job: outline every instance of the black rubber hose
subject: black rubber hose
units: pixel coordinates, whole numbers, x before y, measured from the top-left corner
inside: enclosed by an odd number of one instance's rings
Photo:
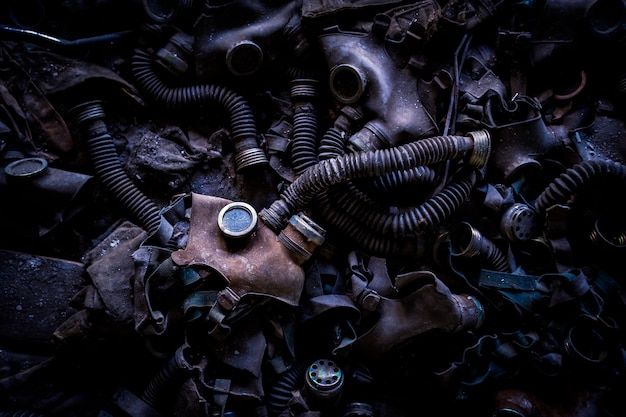
[[[335,120],[334,125],[327,130],[320,140],[318,151],[318,156],[319,160],[331,159],[345,154],[345,146],[349,137],[356,129],[361,128],[364,116],[360,109],[350,106],[344,106]]]
[[[294,78],[291,83],[291,99],[293,103],[293,131],[291,149],[291,157],[292,167],[297,176],[311,166],[317,164],[317,147],[318,117],[316,103],[319,92],[318,81],[312,78]]]
[[[331,159],[345,154],[344,148],[348,134],[346,131],[334,126],[329,128],[320,140],[319,153],[319,159],[322,160]]]
[[[437,176],[435,170],[430,167],[423,166],[419,166],[407,170],[389,173],[378,178],[374,178],[372,182],[367,186],[373,193],[382,193],[390,191],[396,191],[407,186],[412,186],[418,184],[433,184]]]
[[[375,177],[390,172],[401,170],[405,170],[418,165],[427,165],[445,160],[461,159],[473,149],[472,142],[469,138],[461,136],[443,136],[413,142],[399,147],[368,152],[351,153],[338,158],[322,161],[298,179],[283,193],[283,197],[288,207],[301,208],[310,202],[313,197],[323,190],[334,184],[338,184],[348,179]]]
[[[231,133],[235,148],[235,162],[236,170],[240,171],[248,167],[267,164],[268,160],[264,152],[259,146],[255,118],[248,104],[244,98],[225,87],[209,84],[194,85],[181,87],[170,87],[161,79],[156,69],[152,55],[144,51],[136,51],[132,59],[131,68],[134,77],[139,87],[153,100],[168,109],[179,111],[183,110],[200,108],[209,104],[216,104],[224,108],[228,115]]]
[[[88,151],[97,176],[104,186],[123,207],[127,208],[149,234],[153,234],[159,229],[161,221],[160,208],[141,192],[122,167],[112,138],[105,123],[105,113],[100,101],[91,101],[75,107],[70,111],[74,116],[74,122],[83,129],[87,140]]]
[[[407,185],[434,183],[436,177],[436,173],[432,168],[424,166],[418,166],[408,170],[396,172],[391,172],[358,184],[359,187],[365,187],[375,194],[398,190]],[[331,159],[345,154],[345,144],[348,138],[349,132],[336,126],[332,126],[324,135],[320,141],[319,152],[319,160]]]
[[[154,409],[159,409],[163,402],[163,398],[171,393],[172,389],[179,387],[189,375],[189,371],[181,363],[181,353],[177,352],[160,370],[150,381],[142,393],[140,398]]]
[[[614,178],[622,184],[626,184],[626,166],[611,160],[590,160],[579,163],[568,169],[550,183],[538,197],[535,202],[535,208],[540,212],[544,212],[549,207],[555,204],[561,204],[566,202],[574,194],[594,180],[600,178]]]
[[[308,366],[308,363],[304,361],[294,362],[290,368],[280,375],[276,382],[269,390],[266,399],[266,405],[269,417],[275,417],[279,415],[288,408],[288,403],[292,396],[292,392],[301,388],[304,382],[305,372]]]
[[[275,201],[270,207],[262,210],[259,215],[273,230],[278,231],[285,227],[290,215],[306,206],[323,191],[346,180],[379,176],[391,172],[405,170],[421,165],[427,165],[447,160],[457,160],[468,157],[471,165],[484,167],[490,151],[490,141],[488,133],[477,132],[469,136],[438,136],[409,143],[393,148],[348,154],[335,158],[321,161],[307,170],[284,191],[280,199]]]
[[[339,193],[330,193],[337,205],[343,209],[349,217],[361,222],[377,233],[399,237],[413,236],[439,224],[451,215],[467,200],[477,181],[476,171],[471,171],[463,177],[445,186],[443,190],[433,196],[418,206],[409,207],[396,212],[381,211],[376,205],[366,203],[370,199],[353,187],[344,189]]]
[[[331,187],[321,193],[316,207],[324,220],[360,246],[364,250],[376,256],[403,255],[420,257],[426,252],[421,239],[415,239],[419,232],[440,222],[451,215],[468,197],[476,182],[476,174],[470,173],[468,177],[457,183],[450,184],[438,194],[421,205],[404,210],[399,214],[388,213],[387,208],[377,204],[367,195],[363,193],[350,181]],[[375,192],[385,191],[415,182],[432,182],[436,174],[431,168],[424,166],[417,166],[407,170],[393,171],[373,179],[372,186]],[[331,159],[344,155],[344,144],[348,133],[335,127],[329,130],[320,143],[320,159]],[[410,240],[401,242],[398,238],[406,238]]]
[[[415,236],[403,238],[387,235],[383,235],[374,231],[367,225],[357,220],[340,207],[336,200],[329,196],[332,193],[324,193],[320,196],[318,212],[316,212],[330,224],[338,234],[340,239],[349,239],[350,243],[357,246],[360,249],[374,256],[385,257],[393,255],[398,256],[409,257],[415,259],[421,258],[426,252],[427,243],[423,236]],[[340,194],[340,185],[336,191]]]
[[[482,258],[488,266],[488,269],[504,272],[510,272],[511,270],[504,254],[493,242],[485,237],[475,228],[466,222],[461,222],[452,228],[449,235],[453,254],[459,256],[467,258],[476,257]]]

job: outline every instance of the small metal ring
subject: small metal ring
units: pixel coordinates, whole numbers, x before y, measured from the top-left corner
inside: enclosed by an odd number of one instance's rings
[[[336,99],[345,104],[352,104],[359,100],[364,93],[367,82],[367,76],[358,68],[349,64],[340,64],[333,67],[330,71],[329,80],[331,92],[332,92]]]
[[[5,167],[4,170],[9,177],[21,179],[30,179],[44,174],[48,167],[48,162],[44,158],[34,157],[29,158],[23,158],[12,162]]]
[[[218,215],[218,226],[223,233],[228,237],[235,238],[240,238],[248,235],[254,230],[257,224],[258,218],[256,210],[249,204],[242,202],[231,202],[222,208]]]

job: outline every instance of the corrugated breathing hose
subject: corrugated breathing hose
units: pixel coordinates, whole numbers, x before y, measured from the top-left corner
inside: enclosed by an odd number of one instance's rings
[[[141,399],[147,404],[155,409],[159,409],[163,402],[163,397],[171,393],[180,387],[189,376],[190,372],[185,363],[181,349],[178,349],[175,353],[153,378],[151,379],[141,395]]]
[[[307,170],[290,185],[274,203],[260,212],[258,216],[275,231],[283,230],[292,214],[304,208],[323,191],[334,185],[353,179],[375,177],[391,172],[407,170],[420,165],[429,165],[440,161],[466,159],[470,166],[483,167],[486,163],[491,150],[489,134],[485,131],[469,132],[468,136],[438,136],[420,140],[392,148],[366,152],[351,153],[335,158],[321,161]],[[387,221],[383,222],[383,228],[396,227],[400,233],[403,227],[418,227],[420,220],[415,212],[410,212],[402,218],[407,220],[406,226],[404,221],[392,222],[388,225]],[[446,197],[437,202],[435,206],[450,207]],[[450,196],[456,196],[460,191],[455,189]],[[376,224],[380,227],[381,223],[377,220]]]
[[[475,228],[466,222],[462,222],[455,225],[450,231],[449,236],[452,247],[452,253],[456,256],[468,258],[479,257],[488,265],[487,269],[503,272],[509,272],[511,271],[507,260],[503,252],[490,240],[485,237]]]
[[[346,112],[357,120],[352,120],[345,115],[341,115],[336,121],[335,125],[328,129],[320,141],[319,150],[319,160],[331,159],[345,154],[345,147],[348,137],[352,132],[352,128],[354,124],[362,115],[358,111],[346,106],[342,111]],[[436,177],[436,173],[431,167],[419,166],[408,170],[388,173],[376,178],[370,178],[365,185],[375,192],[394,191],[403,186],[417,183],[424,184],[433,182]]]
[[[304,383],[305,372],[308,365],[306,361],[297,361],[290,368],[280,375],[277,381],[270,389],[267,396],[267,408],[268,414],[272,417],[278,416],[279,415],[288,408],[288,403],[292,396],[292,392],[301,388]]]
[[[345,130],[341,129],[336,126],[331,126],[326,132],[320,141],[319,152],[319,160],[331,159],[344,154],[344,148],[348,134]]]
[[[564,203],[574,194],[594,180],[600,178],[612,178],[626,185],[626,166],[611,160],[590,160],[581,162],[568,169],[550,183],[538,197],[535,202],[535,207],[538,211],[543,213],[549,207],[555,204],[560,204]]]
[[[291,82],[291,87],[290,94],[292,102],[293,112],[293,131],[291,149],[292,166],[295,173],[299,175],[311,166],[317,164],[317,142],[318,120],[316,102],[319,95],[319,81],[309,76],[297,74]]]
[[[450,183],[442,190],[418,206],[410,207],[403,209],[398,212],[382,212],[374,206],[365,202],[370,198],[354,188],[345,189],[335,195],[337,205],[342,207],[349,217],[361,222],[377,233],[399,237],[411,236],[430,228],[440,223],[454,212],[467,200],[477,181],[477,175],[473,170],[458,180]]]
[[[374,178],[372,182],[366,185],[374,193],[394,192],[400,189],[418,184],[433,184],[438,175],[433,168],[424,166],[418,166],[405,171],[392,172],[378,178]]]
[[[210,84],[205,84],[177,87],[170,87],[161,79],[156,69],[152,54],[139,50],[133,56],[131,66],[132,73],[139,87],[156,102],[168,109],[176,110],[195,109],[211,104],[216,104],[224,109],[228,114],[231,133],[235,149],[235,168],[239,172],[249,167],[265,165],[269,162],[265,154],[259,145],[255,118],[248,104],[243,97],[224,87]]]
[[[107,126],[104,120],[106,116],[101,101],[90,101],[74,107],[70,110],[74,123],[82,129],[86,137],[88,150],[94,169],[98,178],[104,186],[122,206],[129,210],[142,227],[150,234],[157,232],[161,224],[160,208],[141,192],[123,169],[120,163],[119,158]]]
[[[330,222],[334,228],[342,238],[347,238],[361,249],[369,253],[374,256],[385,257],[392,255],[410,257],[415,259],[419,259],[425,254],[426,244],[426,240],[421,236],[415,236],[411,238],[402,238],[389,235],[385,235],[375,232],[370,228],[350,215],[341,207],[339,207],[337,201],[327,193],[322,193],[318,202],[319,207],[317,213],[322,217]]]

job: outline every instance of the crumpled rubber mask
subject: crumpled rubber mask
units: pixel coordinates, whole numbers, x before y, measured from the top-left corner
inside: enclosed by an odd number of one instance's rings
[[[218,224],[218,217],[220,210],[233,201],[221,198],[192,193],[192,204],[188,244],[186,248],[173,252],[171,256],[174,263],[180,266],[201,266],[210,268],[223,276],[228,286],[219,293],[217,301],[224,311],[232,311],[242,297],[253,295],[273,298],[294,306],[298,305],[304,282],[304,271],[294,260],[287,249],[279,242],[275,233],[261,222],[257,224],[256,229],[248,236],[234,240],[223,233]]]
[[[445,332],[452,333],[480,327],[484,319],[484,310],[481,304],[476,298],[466,294],[454,294],[433,272],[425,270],[407,272],[396,277],[394,286],[401,292],[391,299],[392,286],[384,284],[390,282],[383,259],[372,258],[367,266],[360,263],[357,257],[352,255],[352,297],[356,304],[361,306],[364,317],[371,314],[378,316],[371,327],[362,329],[361,334],[352,346],[352,351],[371,360],[385,354],[397,346],[417,335],[436,329]]]

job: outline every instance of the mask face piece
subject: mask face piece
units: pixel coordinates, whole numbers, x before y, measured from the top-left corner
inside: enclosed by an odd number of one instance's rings
[[[229,311],[235,308],[240,298],[250,295],[272,298],[294,306],[298,305],[304,282],[304,271],[294,260],[287,249],[278,241],[275,233],[261,222],[246,236],[242,237],[224,233],[218,220],[222,209],[234,202],[222,198],[197,194],[192,194],[192,201],[189,238],[186,248],[172,253],[172,260],[179,266],[196,266],[207,267],[219,273],[227,283],[227,287],[221,291],[217,301],[224,310]]]
[[[362,104],[366,112],[376,116],[365,124],[363,128],[350,137],[348,146],[357,151],[379,149],[438,134],[430,109],[421,100],[415,85],[415,78],[407,67],[398,68],[387,54],[384,43],[372,34],[338,33],[326,33],[319,37],[319,41],[326,53],[326,58],[330,71],[330,89],[334,97],[345,104],[358,102]]]
[[[484,317],[483,307],[477,299],[471,296],[462,294],[453,294],[446,285],[431,272],[427,271],[416,271],[398,278],[411,281],[415,289],[401,298],[392,298],[377,296],[377,305],[375,309],[378,318],[374,325],[363,333],[353,345],[353,350],[362,356],[372,359],[379,357],[409,339],[430,330],[435,329],[451,333],[480,327]],[[359,285],[360,278],[353,278],[353,289],[358,288],[360,293],[355,295],[359,299],[361,293],[368,291]]]

